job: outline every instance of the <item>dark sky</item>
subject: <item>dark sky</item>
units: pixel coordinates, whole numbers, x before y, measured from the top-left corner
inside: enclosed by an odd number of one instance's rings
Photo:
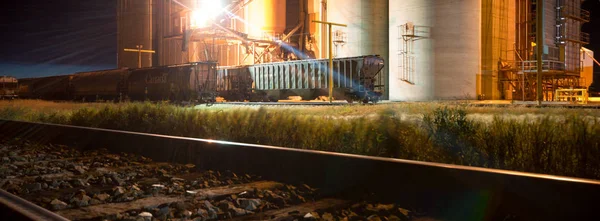
[[[1,1],[0,6],[0,30],[2,30],[0,48],[0,75],[13,75],[18,77],[39,76],[66,74],[82,71],[116,68],[116,0],[19,0],[17,1]]]
[[[2,33],[0,37],[0,75],[11,75],[19,77],[56,75],[92,70],[116,68],[116,0],[14,0],[0,2],[0,29]],[[588,0],[584,3],[583,8],[591,11],[592,21],[583,27],[583,31],[591,34],[592,43],[586,46],[596,52],[596,57],[600,57],[600,0]],[[595,67],[595,72],[600,75],[600,67]]]
[[[590,44],[584,47],[588,48],[595,52],[594,56],[598,61],[600,58],[600,0],[588,0],[583,2],[582,8],[586,10],[590,11],[591,17],[590,22],[583,25],[582,31],[590,34]],[[594,67],[594,79],[593,86],[595,90],[600,90],[600,67],[596,65]]]

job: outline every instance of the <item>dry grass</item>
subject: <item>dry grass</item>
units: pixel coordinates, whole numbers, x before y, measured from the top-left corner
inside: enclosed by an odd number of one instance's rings
[[[0,118],[76,125],[184,136],[320,150],[448,163],[592,178],[600,179],[600,122],[597,111],[562,109],[471,107],[460,104],[428,103],[405,103],[368,106],[349,106],[235,107],[223,106],[184,108],[162,103],[85,104],[75,103],[57,103],[41,101],[0,102]]]
[[[410,118],[421,118],[424,113],[430,113],[439,108],[448,107],[460,108],[466,111],[469,118],[472,114],[474,120],[481,119],[488,121],[498,115],[507,117],[510,119],[522,119],[527,118],[531,119],[548,116],[562,116],[576,114],[581,116],[600,117],[600,110],[588,109],[546,108],[529,108],[524,106],[498,107],[492,105],[485,107],[478,107],[470,106],[469,103],[445,102],[407,102],[405,103],[394,103],[375,105],[362,105],[358,104],[339,106],[314,106],[306,105],[284,106],[242,106],[219,104],[213,106],[199,105],[193,108],[200,111],[218,112],[237,111],[255,110],[263,108],[269,111],[284,111],[299,116],[312,116],[353,117],[363,117],[372,116],[383,111],[389,111],[401,117]],[[0,101],[0,108],[24,108],[36,111],[51,111],[75,110],[83,108],[103,108],[107,106],[113,107],[127,105],[123,103],[118,104],[112,103],[91,103],[59,102],[36,100],[26,100]]]
[[[483,115],[492,115],[521,116],[526,115],[535,117],[536,116],[561,115],[576,114],[584,116],[589,116],[600,117],[600,111],[592,109],[547,108],[531,108],[521,105],[515,105],[508,107],[501,107],[492,105],[480,107],[474,106],[466,102],[462,103],[458,102],[404,102],[402,103],[393,103],[373,105],[362,105],[358,104],[339,106],[313,106],[305,105],[283,106],[271,106],[261,107],[270,110],[285,110],[297,115],[322,116],[361,116],[365,116],[389,110],[399,115],[422,115],[444,107],[452,107],[464,109],[468,114]],[[212,107],[198,106],[197,109],[204,110],[215,109],[232,110],[255,109],[262,108],[259,106],[238,106],[223,104],[218,104]]]
[[[39,100],[0,100],[0,108],[25,108],[37,111],[46,111],[69,110],[73,110],[80,109],[85,107],[98,108],[103,108],[101,107],[116,105],[111,103],[86,103],[64,102],[59,102]]]

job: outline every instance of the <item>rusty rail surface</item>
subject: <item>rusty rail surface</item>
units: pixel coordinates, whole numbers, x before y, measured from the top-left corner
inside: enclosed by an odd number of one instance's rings
[[[68,221],[68,219],[54,213],[21,198],[10,193],[0,189],[0,214],[2,214],[3,219],[10,220],[21,220],[44,221]]]
[[[470,220],[474,217],[483,217],[487,221],[519,216],[518,220],[573,220],[596,216],[596,203],[600,196],[600,181],[593,180],[501,170],[396,159],[361,156],[346,154],[284,148],[280,147],[180,137],[61,125],[0,120],[0,139],[25,139],[45,144],[47,143],[77,146],[81,148],[106,148],[110,151],[134,153],[160,161],[194,164],[198,167],[213,170],[229,170],[241,173],[251,173],[261,176],[265,179],[289,183],[305,183],[321,189],[323,193],[347,196],[363,194],[373,194],[383,201],[400,203],[418,208],[423,208],[427,213],[450,220]]]

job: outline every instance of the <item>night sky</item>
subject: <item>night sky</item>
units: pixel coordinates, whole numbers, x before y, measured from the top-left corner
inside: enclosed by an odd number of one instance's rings
[[[600,0],[588,0],[583,2],[582,9],[590,11],[591,17],[590,22],[583,25],[582,31],[590,34],[590,44],[584,47],[588,48],[595,52],[594,56],[596,60],[600,60]],[[590,89],[590,90],[595,91],[600,91],[600,67],[596,65],[594,67],[594,80]]]
[[[0,75],[11,75],[19,77],[44,76],[75,73],[73,72],[116,68],[116,0],[20,0],[18,1],[1,1],[0,6],[0,30],[2,30],[0,52]]]
[[[72,73],[82,71],[109,69],[116,67],[116,0],[20,0],[18,1],[3,1],[0,5],[0,27],[2,31],[0,42],[0,75],[11,75],[19,77],[44,76]],[[596,57],[600,57],[600,0],[588,0],[584,3],[583,8],[590,11],[592,16],[591,22],[584,25],[583,31],[590,33],[592,44],[585,46],[596,52]],[[595,66],[595,72],[600,78],[600,67]],[[600,84],[599,80],[595,84]]]

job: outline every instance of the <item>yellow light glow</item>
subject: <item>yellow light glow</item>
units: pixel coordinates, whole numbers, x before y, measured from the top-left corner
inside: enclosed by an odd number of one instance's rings
[[[222,13],[223,9],[221,5],[221,1],[207,0],[201,0],[199,6],[192,11],[191,16],[191,28],[200,28],[209,26],[214,19],[220,14]]]

